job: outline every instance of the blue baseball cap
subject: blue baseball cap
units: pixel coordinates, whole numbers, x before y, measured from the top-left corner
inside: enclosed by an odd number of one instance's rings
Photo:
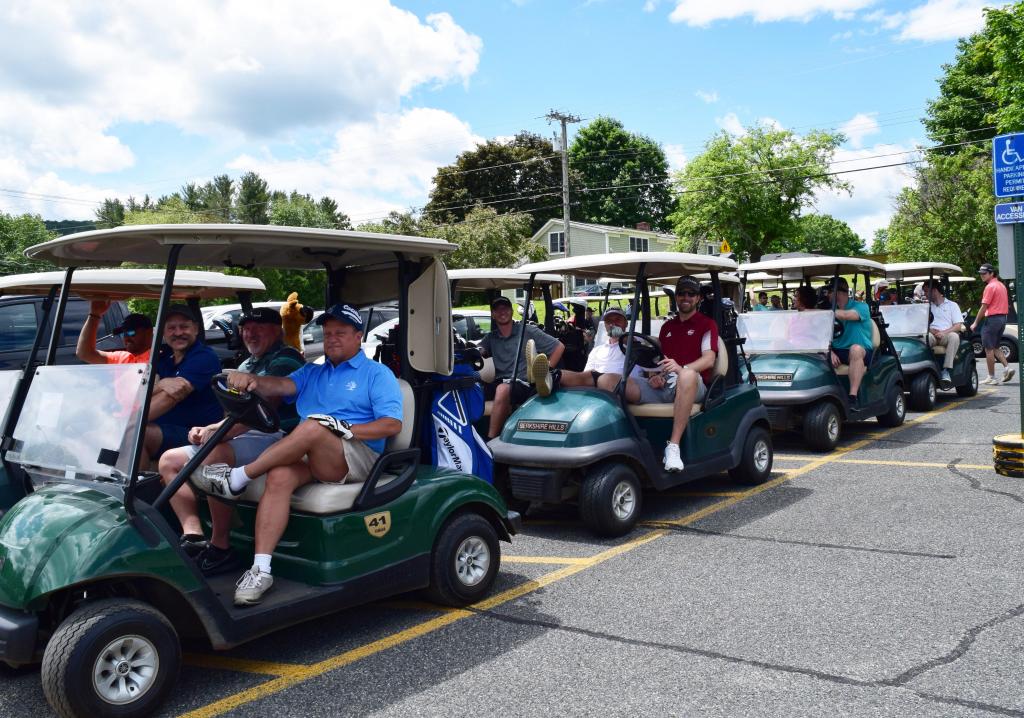
[[[327,320],[332,319],[338,320],[352,325],[358,331],[363,331],[363,325],[362,319],[357,309],[347,304],[338,303],[325,310],[316,320],[316,324],[321,326],[325,324]]]

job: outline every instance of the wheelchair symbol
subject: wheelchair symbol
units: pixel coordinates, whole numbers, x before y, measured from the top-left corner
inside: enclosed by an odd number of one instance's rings
[[[1011,139],[1007,138],[1005,142],[1005,147],[1001,155],[1001,160],[1004,165],[1024,164],[1024,158],[1013,148]]]

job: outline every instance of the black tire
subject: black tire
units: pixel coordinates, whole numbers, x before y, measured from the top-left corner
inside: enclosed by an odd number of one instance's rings
[[[803,435],[811,448],[822,451],[832,451],[838,443],[841,436],[842,417],[836,405],[826,400],[814,405],[805,413],[803,421]]]
[[[1000,339],[998,350],[1003,352],[1004,355],[1008,362],[1014,362],[1018,361],[1018,351],[1016,343],[1010,339],[1004,337]]]
[[[489,521],[478,513],[463,513],[452,518],[443,526],[436,539],[431,561],[430,586],[425,593],[432,602],[447,606],[465,606],[480,600],[489,592],[496,578],[500,564],[500,550],[496,531]]]
[[[910,383],[910,406],[916,411],[929,411],[934,408],[936,400],[937,386],[935,376],[929,371],[925,370],[913,377]]]
[[[61,623],[46,646],[41,669],[42,686],[49,704],[58,715],[64,718],[91,718],[100,717],[125,718],[152,715],[176,683],[181,663],[181,649],[177,633],[162,612],[141,602],[127,599],[111,599],[87,604],[76,610]],[[126,692],[124,704],[103,697],[100,691],[105,683],[113,691],[116,683]],[[102,662],[111,668],[105,675],[113,677],[111,681],[98,684],[93,675]],[[125,678],[116,678],[123,666],[128,672]],[[135,698],[130,693],[141,690]]]
[[[962,397],[971,397],[977,394],[979,386],[979,378],[976,364],[972,361],[968,375],[968,379],[965,384],[956,387],[957,394]]]
[[[769,480],[773,463],[773,446],[770,432],[761,426],[754,426],[749,431],[743,445],[740,464],[729,470],[730,477],[735,481],[746,484],[755,485],[761,484]]]
[[[587,471],[579,495],[579,508],[582,521],[595,534],[605,537],[616,537],[626,534],[634,528],[639,518],[642,505],[642,493],[639,481],[634,470],[628,465],[617,462],[591,466]]]
[[[876,417],[877,421],[882,425],[888,427],[895,427],[903,424],[906,416],[906,404],[902,387],[899,385],[895,385],[889,390],[888,401],[889,408],[887,412]]]
[[[972,339],[971,342],[972,351],[976,359],[983,359],[985,355],[984,349],[980,338]]]

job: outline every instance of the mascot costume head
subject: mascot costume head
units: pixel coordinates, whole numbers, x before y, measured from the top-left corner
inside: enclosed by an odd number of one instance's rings
[[[286,303],[280,309],[284,334],[284,343],[301,352],[303,352],[302,329],[305,324],[312,320],[313,310],[299,303],[297,293],[293,292],[288,295]]]

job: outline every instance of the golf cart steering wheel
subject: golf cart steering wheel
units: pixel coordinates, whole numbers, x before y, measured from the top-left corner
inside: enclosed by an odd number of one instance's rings
[[[227,373],[222,373],[215,376],[212,381],[212,386],[216,397],[228,416],[243,424],[265,433],[272,433],[278,431],[280,424],[279,416],[273,406],[259,394],[233,389],[227,385]]]
[[[833,339],[839,338],[843,333],[845,329],[845,326],[843,322],[835,318],[833,328]]]
[[[658,362],[663,358],[659,339],[636,332],[625,332],[618,340],[620,348],[625,355],[628,339],[631,334],[633,338],[632,365],[639,366],[645,369],[658,369]]]

